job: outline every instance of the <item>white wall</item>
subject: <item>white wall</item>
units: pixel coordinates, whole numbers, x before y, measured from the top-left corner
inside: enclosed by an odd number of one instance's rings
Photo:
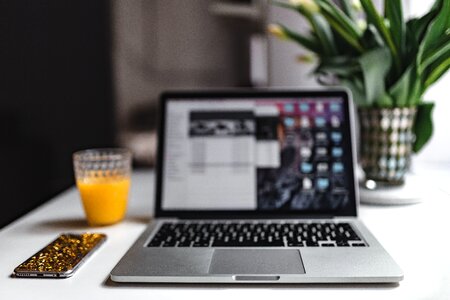
[[[155,105],[161,91],[169,89],[181,88],[234,86],[244,72],[239,72],[240,62],[238,58],[240,44],[236,38],[236,34],[224,20],[211,14],[209,10],[210,0],[183,1],[177,0],[116,0],[112,2],[113,20],[113,52],[115,91],[117,102],[117,117],[119,121],[119,128],[125,127],[131,112],[145,105]]]
[[[274,37],[270,36],[268,42],[268,51],[269,55],[268,68],[268,84],[272,87],[278,87],[282,86],[289,87],[301,87],[299,86],[317,87],[318,85],[314,78],[310,75],[314,68],[315,64],[300,63],[296,61],[296,57],[301,54],[307,54],[308,52],[298,45],[294,43],[290,42],[281,41]],[[291,28],[295,28],[299,32],[305,33],[308,27],[306,21],[296,13],[285,9],[269,5],[268,10],[267,21],[269,24],[278,22]]]

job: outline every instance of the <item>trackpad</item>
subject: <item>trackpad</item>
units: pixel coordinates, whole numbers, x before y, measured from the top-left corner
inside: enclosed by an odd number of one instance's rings
[[[209,270],[210,274],[289,274],[304,274],[305,272],[299,251],[294,249],[267,249],[263,250],[255,249],[215,249],[212,258]]]

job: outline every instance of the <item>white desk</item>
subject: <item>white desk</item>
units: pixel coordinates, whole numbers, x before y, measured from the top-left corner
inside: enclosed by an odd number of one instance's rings
[[[426,175],[423,186],[430,191],[429,196],[421,204],[393,207],[361,206],[360,217],[404,270],[405,278],[399,285],[227,285],[164,285],[146,284],[118,285],[108,279],[109,272],[145,228],[152,212],[153,184],[153,172],[136,172],[133,177],[131,197],[128,214],[125,221],[113,226],[98,228],[89,228],[85,225],[83,213],[77,192],[73,187],[0,231],[0,299],[143,299],[235,299],[239,298],[256,299],[347,299],[450,299],[450,236],[448,232],[450,228],[450,166],[440,166],[440,171],[429,166],[420,173]],[[81,232],[89,230],[103,232],[108,235],[108,240],[92,258],[69,279],[27,279],[11,278],[13,268],[63,232]],[[13,201],[13,199],[2,199],[2,201]]]

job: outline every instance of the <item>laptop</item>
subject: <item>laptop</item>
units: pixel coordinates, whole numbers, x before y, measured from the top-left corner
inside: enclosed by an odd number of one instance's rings
[[[354,118],[350,94],[345,89],[306,91],[250,91],[168,92],[161,95],[160,120],[156,182],[155,217],[143,233],[110,273],[111,280],[118,282],[215,283],[368,283],[397,282],[403,279],[402,270],[358,218],[358,193],[355,175],[355,153]]]

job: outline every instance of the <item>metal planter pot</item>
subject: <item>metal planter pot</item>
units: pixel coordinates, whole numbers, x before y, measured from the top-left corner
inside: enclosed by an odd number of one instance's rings
[[[417,110],[414,106],[410,108],[360,108],[358,112],[360,124],[360,162],[365,174],[365,181],[374,180],[377,186],[398,186],[404,184],[404,177],[410,165],[412,150],[412,145],[414,141],[413,126]]]

